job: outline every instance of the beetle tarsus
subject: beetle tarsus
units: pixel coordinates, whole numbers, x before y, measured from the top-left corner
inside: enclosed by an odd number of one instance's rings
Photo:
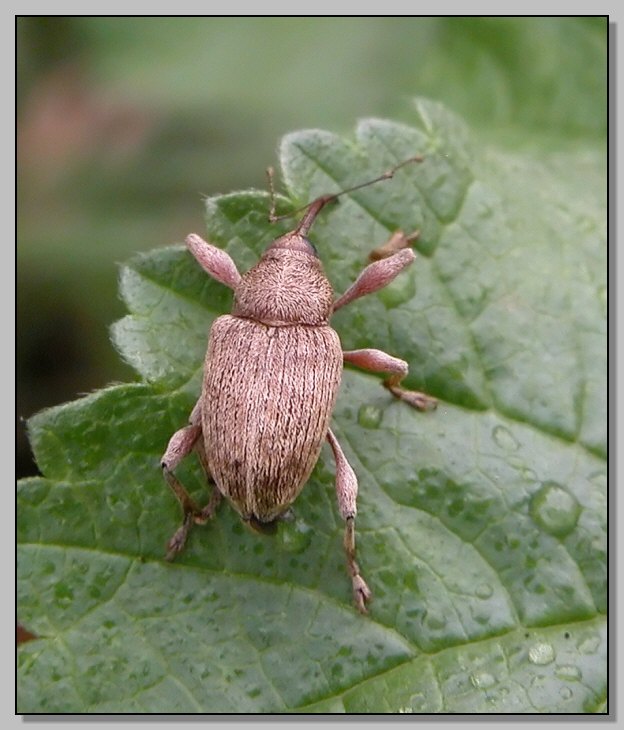
[[[391,378],[383,382],[383,386],[389,390],[393,395],[416,409],[423,411],[427,411],[436,410],[438,403],[437,399],[419,391],[407,390],[395,384]]]
[[[346,521],[344,537],[344,547],[347,559],[347,569],[352,579],[353,595],[356,606],[361,613],[366,614],[367,610],[366,604],[372,599],[372,593],[367,584],[361,575],[359,567],[355,559],[355,517],[352,515],[347,517]]]
[[[357,609],[363,614],[368,614],[367,604],[372,598],[372,593],[363,578],[359,574],[352,576],[353,592],[354,599]]]
[[[167,551],[165,559],[170,562],[184,549],[190,530],[193,525],[193,512],[186,512],[183,523],[174,534],[167,544]]]

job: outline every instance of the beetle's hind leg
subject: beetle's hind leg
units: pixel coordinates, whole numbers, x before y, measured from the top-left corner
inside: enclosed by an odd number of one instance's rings
[[[333,451],[336,465],[336,488],[339,511],[345,521],[344,546],[347,562],[347,570],[352,580],[353,598],[360,613],[367,613],[366,604],[372,599],[372,593],[360,573],[360,569],[355,559],[355,527],[356,503],[358,487],[357,478],[346,458],[334,434],[329,429],[327,439]]]
[[[202,438],[202,432],[200,422],[199,403],[192,412],[187,426],[174,433],[161,460],[161,464],[164,478],[180,503],[183,513],[183,520],[182,524],[167,543],[167,549],[166,560],[173,560],[176,555],[183,550],[193,524],[205,524],[214,514],[221,500],[222,496],[215,484],[208,503],[204,508],[200,508],[174,474],[174,470],[185,457],[193,451],[197,451],[199,459],[208,481],[212,481],[208,468]]]

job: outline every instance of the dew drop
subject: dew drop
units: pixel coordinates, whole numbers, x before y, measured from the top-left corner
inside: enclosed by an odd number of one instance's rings
[[[61,606],[64,608],[68,607],[72,603],[74,596],[73,590],[70,587],[63,583],[57,583],[54,589],[54,593],[57,605]]]
[[[313,535],[311,527],[299,519],[294,522],[282,522],[282,528],[278,534],[283,547],[288,552],[297,554],[304,552],[309,545]]]
[[[473,620],[478,624],[482,626],[486,625],[490,622],[492,618],[492,614],[488,611],[484,612],[478,612],[471,609],[470,613]]]
[[[501,448],[506,451],[514,451],[518,449],[519,443],[510,431],[506,427],[498,425],[492,430],[492,437],[495,443]]]
[[[408,570],[403,575],[403,584],[405,588],[414,594],[419,594],[420,590],[417,573],[413,570]]]
[[[580,514],[581,508],[576,498],[561,486],[553,482],[547,482],[532,496],[529,510],[534,522],[546,532],[557,537],[562,537],[568,534],[576,525]]]
[[[516,470],[521,471],[524,469],[524,458],[518,457],[520,456],[515,456],[509,455],[507,459],[507,463]]]
[[[539,665],[546,665],[552,662],[555,658],[555,652],[551,644],[543,642],[538,642],[529,649],[529,660],[533,663]]]
[[[493,593],[493,589],[491,585],[485,583],[477,586],[475,590],[475,595],[479,598],[485,600],[491,597]]]
[[[433,630],[439,630],[443,629],[446,625],[446,619],[442,616],[431,615],[427,618],[426,623],[427,627]]]
[[[409,702],[410,707],[412,708],[412,712],[419,712],[423,710],[426,706],[426,700],[425,696],[421,693],[416,693],[410,697]]]
[[[563,680],[570,681],[580,681],[582,677],[582,673],[580,669],[576,666],[572,665],[560,665],[555,668],[555,673],[558,678]]]
[[[447,514],[451,517],[456,517],[464,510],[465,504],[464,500],[462,498],[458,498],[450,501],[446,508]]]
[[[600,644],[600,637],[596,635],[592,635],[582,639],[578,644],[577,647],[580,652],[585,655],[594,654],[598,648]]]
[[[487,689],[491,687],[496,683],[496,679],[492,675],[487,672],[477,672],[470,675],[470,680],[472,684],[475,688],[482,689]]]
[[[379,407],[371,405],[363,405],[359,408],[358,415],[358,424],[364,428],[371,429],[375,429],[380,426],[383,414],[382,410]]]
[[[569,687],[565,686],[559,690],[559,693],[562,698],[562,699],[567,700],[571,698],[573,694],[572,690]]]

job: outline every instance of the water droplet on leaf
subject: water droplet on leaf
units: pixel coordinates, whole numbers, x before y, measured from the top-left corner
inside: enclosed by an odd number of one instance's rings
[[[424,695],[419,692],[411,696],[409,700],[409,712],[414,713],[422,711],[426,705],[426,699]]]
[[[576,525],[580,514],[581,508],[576,498],[561,486],[553,482],[547,482],[532,496],[530,507],[530,514],[536,524],[549,534],[562,537],[568,534]]]
[[[487,584],[480,584],[475,590],[475,595],[479,598],[484,600],[490,598],[493,593],[493,589],[491,585]]]
[[[544,642],[538,642],[529,649],[529,660],[533,663],[539,665],[545,665],[551,663],[555,658],[555,652],[551,644]]]
[[[596,635],[592,635],[584,638],[577,644],[577,647],[580,652],[587,655],[595,653],[598,648],[600,644],[600,637]]]
[[[498,425],[492,430],[492,437],[495,443],[501,448],[507,451],[513,451],[517,450],[519,445],[518,442],[511,432],[506,427]]]
[[[379,407],[371,405],[363,405],[359,408],[358,415],[358,422],[360,426],[370,429],[375,429],[379,427],[383,416],[383,412]]]
[[[470,675],[470,680],[474,687],[481,689],[486,689],[492,687],[496,683],[496,679],[492,675],[487,672],[477,672]]]
[[[447,507],[447,514],[451,517],[456,517],[464,510],[465,504],[463,498],[459,498],[451,500]]]
[[[54,593],[57,604],[67,607],[72,601],[74,596],[73,590],[67,585],[63,583],[57,583],[54,589]]]
[[[437,615],[432,615],[427,618],[426,623],[427,627],[433,630],[439,630],[443,629],[446,625],[446,620],[443,616]]]
[[[282,545],[286,551],[293,553],[303,553],[310,543],[312,538],[312,529],[303,521],[298,519],[293,522],[283,522],[279,534]]]
[[[572,681],[580,681],[582,677],[582,673],[580,669],[576,666],[572,665],[560,665],[555,668],[555,673],[557,677],[563,680]]]

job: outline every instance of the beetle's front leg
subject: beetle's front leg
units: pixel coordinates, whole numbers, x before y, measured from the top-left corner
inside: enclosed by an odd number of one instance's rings
[[[198,234],[189,234],[185,240],[186,246],[198,262],[207,273],[218,281],[233,289],[237,286],[241,279],[241,276],[232,258],[224,251],[203,240]]]
[[[359,367],[374,372],[387,373],[391,375],[383,381],[383,385],[396,397],[406,402],[410,405],[420,410],[431,410],[437,408],[437,399],[418,391],[407,390],[399,385],[408,372],[408,365],[405,361],[387,354],[383,351],[370,348],[343,352],[344,363],[350,363]]]
[[[353,284],[334,302],[333,309],[335,311],[358,298],[375,292],[386,286],[395,279],[397,275],[413,262],[416,256],[412,249],[407,246],[414,236],[406,236],[399,230],[390,240],[387,245],[391,245],[393,251],[390,256],[385,251],[379,259],[374,261],[364,268]]]
[[[161,464],[164,478],[180,503],[183,513],[183,523],[174,534],[167,544],[166,560],[171,560],[183,549],[193,524],[203,524],[213,516],[222,496],[215,484],[208,504],[203,509],[198,506],[175,475],[174,470],[184,458],[194,450],[197,452],[208,481],[210,479],[202,439],[200,408],[198,402],[194,408],[189,419],[189,425],[179,430],[171,437],[166,450],[161,459]]]
[[[372,593],[361,575],[360,570],[355,558],[355,529],[356,503],[358,487],[357,478],[346,458],[336,438],[330,428],[327,435],[327,439],[333,451],[336,467],[336,490],[340,515],[346,521],[344,537],[344,547],[347,559],[347,569],[352,581],[354,599],[359,612],[367,613],[366,603],[372,599]]]

